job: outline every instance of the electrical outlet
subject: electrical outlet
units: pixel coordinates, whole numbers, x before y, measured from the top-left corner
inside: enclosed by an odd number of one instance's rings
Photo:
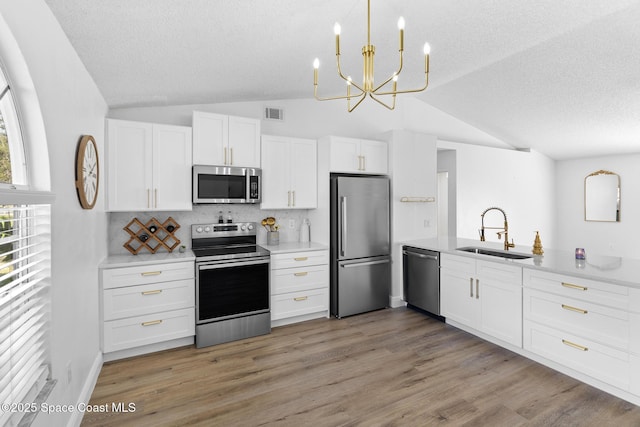
[[[295,229],[295,223],[296,223],[295,219],[289,219],[288,225],[290,229]]]

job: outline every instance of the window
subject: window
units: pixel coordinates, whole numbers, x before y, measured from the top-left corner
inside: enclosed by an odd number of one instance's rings
[[[30,190],[19,118],[7,76],[0,67],[0,191],[0,221],[0,402],[18,405],[43,401],[51,383],[49,361],[49,338],[50,236],[50,206],[39,203]],[[36,413],[32,414],[17,407],[15,411],[0,411],[0,426],[29,425]]]

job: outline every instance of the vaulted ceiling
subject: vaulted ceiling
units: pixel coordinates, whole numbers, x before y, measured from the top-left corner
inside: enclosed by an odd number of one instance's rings
[[[401,0],[395,1],[371,0],[372,43],[376,46],[376,78],[379,82],[397,66],[397,18],[402,15],[406,21],[404,70],[398,83],[401,89],[420,85],[423,67],[422,46],[426,40],[431,44],[430,87],[416,98],[455,117],[512,146],[534,149],[557,159],[640,152],[640,24],[640,1],[622,0]],[[344,72],[359,80],[362,72],[361,48],[366,42],[366,0],[359,0],[46,0],[111,108],[312,98],[313,58],[320,58],[320,90],[323,95],[342,94],[345,85],[336,78],[333,24],[338,21],[342,25],[341,48]]]

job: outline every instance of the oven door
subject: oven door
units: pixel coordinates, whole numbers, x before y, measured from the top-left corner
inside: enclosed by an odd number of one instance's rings
[[[261,257],[242,260],[208,261],[200,263],[196,262],[196,323],[200,324],[254,314],[269,312],[270,308],[269,263],[269,257]]]

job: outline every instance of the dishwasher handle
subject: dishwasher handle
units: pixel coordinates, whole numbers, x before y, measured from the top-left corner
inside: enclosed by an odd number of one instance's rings
[[[403,250],[403,253],[404,255],[413,256],[424,259],[438,260],[438,257],[433,255],[428,255],[415,252],[407,251],[408,250]]]

